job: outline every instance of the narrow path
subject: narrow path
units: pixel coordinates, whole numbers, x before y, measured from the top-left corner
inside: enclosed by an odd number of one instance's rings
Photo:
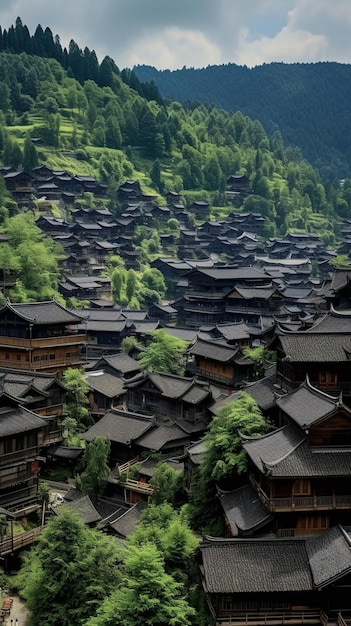
[[[6,626],[17,626],[16,619],[18,620],[18,626],[28,626],[29,620],[29,614],[24,604],[17,595],[12,595],[13,599],[13,604],[11,610],[10,615],[8,615],[3,623]]]

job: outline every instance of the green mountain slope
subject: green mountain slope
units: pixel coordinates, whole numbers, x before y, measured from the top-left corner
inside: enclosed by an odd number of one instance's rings
[[[351,94],[351,66],[337,63],[295,64],[272,63],[252,68],[232,64],[208,67],[203,69],[184,68],[176,71],[159,71],[149,66],[138,66],[133,69],[141,81],[154,81],[164,98],[173,99],[184,103],[188,101],[215,105],[233,112],[240,110],[243,114],[260,121],[269,134],[279,127],[285,142],[289,145],[300,147],[304,155],[312,164],[320,169],[322,175],[331,179],[349,177],[351,170],[351,121],[348,111]]]
[[[43,47],[40,55],[24,52],[0,51],[0,152],[2,164],[30,170],[37,163],[46,163],[49,167],[75,174],[91,174],[108,185],[108,206],[117,216],[122,209],[117,200],[116,188],[129,177],[139,179],[145,192],[155,194],[161,204],[165,204],[165,193],[170,190],[179,192],[185,205],[189,207],[194,200],[206,200],[210,205],[209,217],[215,219],[226,216],[234,208],[226,199],[225,188],[227,178],[234,174],[246,173],[250,180],[252,192],[242,203],[239,199],[235,209],[260,212],[266,219],[265,237],[285,234],[289,230],[303,230],[316,231],[323,236],[326,243],[334,244],[338,235],[338,222],[349,216],[351,208],[351,180],[346,180],[342,188],[337,181],[325,185],[319,173],[304,159],[298,149],[286,147],[278,130],[268,137],[261,123],[238,111],[234,113],[202,104],[184,107],[178,102],[164,103],[151,79],[146,85],[137,79],[133,72],[119,69],[112,59],[104,59],[102,63],[81,73],[84,63],[93,54],[72,44],[69,51],[57,56],[57,48]],[[48,40],[52,42],[52,35],[46,31]],[[4,33],[0,45],[4,49]],[[20,32],[25,27],[16,25]]]

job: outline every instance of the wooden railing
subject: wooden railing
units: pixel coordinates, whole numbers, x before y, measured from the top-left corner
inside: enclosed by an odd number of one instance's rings
[[[153,491],[153,487],[149,484],[145,482],[129,479],[127,479],[123,484],[125,488],[140,493],[149,494],[147,495],[152,495]]]
[[[32,544],[38,538],[42,531],[44,527],[40,527],[33,529],[6,539],[0,542],[0,556],[3,557]]]
[[[13,452],[7,453],[2,453],[0,456],[0,468],[6,466],[10,465],[14,463],[26,463],[34,460],[39,450],[39,446],[32,446],[34,447],[27,448]]]
[[[135,465],[138,461],[139,460],[138,457],[135,457],[135,458],[122,464],[117,464],[116,469],[115,467],[117,476],[119,476],[123,473],[127,472],[131,466]]]
[[[321,620],[319,610],[307,610],[295,611],[264,611],[266,612],[250,611],[246,612],[242,611],[233,613],[230,613],[226,616],[217,617],[216,621],[216,625],[227,626],[234,624],[237,626],[255,625],[257,626],[272,625],[272,626],[285,624],[289,625],[312,624],[320,624]]]
[[[73,357],[66,357],[58,358],[51,360],[31,361],[19,361],[12,359],[0,360],[0,367],[13,368],[13,369],[22,370],[36,371],[43,370],[54,370],[61,366],[74,365],[79,365],[82,360],[80,356],[81,355],[77,355]]]
[[[337,616],[337,622],[338,626],[348,626],[347,622],[346,621],[342,615],[340,611]]]
[[[85,343],[86,339],[86,334],[77,334],[71,333],[54,337],[40,338],[31,338],[33,339],[0,336],[0,345],[5,346],[16,347],[26,349],[42,348],[49,347],[79,344]]]
[[[324,496],[294,496],[283,498],[269,498],[252,476],[251,475],[250,481],[259,495],[262,501],[270,511],[291,511],[298,510],[302,511],[319,510],[351,509],[351,494],[338,495],[332,494]]]

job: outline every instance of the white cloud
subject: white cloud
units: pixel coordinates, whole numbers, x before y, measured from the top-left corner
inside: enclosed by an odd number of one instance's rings
[[[217,46],[207,40],[204,34],[198,31],[188,30],[182,30],[178,28],[168,28],[158,35],[147,36],[133,43],[126,56],[128,60],[127,66],[131,67],[138,64],[145,64],[155,66],[160,69],[164,69],[179,68],[184,66],[191,67],[202,67],[207,64],[217,64],[221,63],[221,51]]]
[[[135,63],[143,63],[171,69],[184,66],[204,67],[208,65],[231,62],[250,66],[272,61],[307,62],[322,60],[335,60],[349,63],[349,44],[351,28],[351,0],[268,0],[176,0],[98,0],[62,0],[58,3],[48,0],[0,0],[0,25],[7,29],[19,15],[32,34],[39,22],[43,27],[49,26],[54,34],[58,34],[63,45],[67,45],[72,38],[82,48],[95,49],[100,60],[106,55],[111,56],[120,68],[130,67]]]
[[[275,37],[271,38],[263,36],[253,41],[249,41],[249,34],[247,29],[242,29],[239,39],[238,47],[236,51],[236,62],[240,65],[254,66],[275,61],[278,62],[316,62],[324,57],[327,47],[327,41],[324,35],[316,35],[304,30],[292,30],[285,26]]]

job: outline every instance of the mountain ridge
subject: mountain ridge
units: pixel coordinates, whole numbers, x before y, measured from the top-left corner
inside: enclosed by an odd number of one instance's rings
[[[347,111],[348,103],[351,98],[351,65],[334,62],[302,63],[283,63],[275,62],[250,68],[233,64],[215,65],[200,69],[186,68],[179,70],[158,70],[150,66],[136,65],[133,70],[140,81],[151,81],[155,83],[163,98],[180,102],[184,104],[192,102],[203,103],[208,106],[216,106],[232,112],[239,111],[250,118],[259,120],[269,135],[279,129],[286,144],[299,147],[306,158],[328,179],[349,177],[351,173],[351,121]]]

